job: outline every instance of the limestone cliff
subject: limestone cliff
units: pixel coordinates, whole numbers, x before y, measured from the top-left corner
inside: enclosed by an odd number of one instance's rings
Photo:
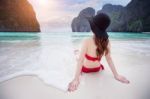
[[[131,32],[149,32],[150,30],[150,8],[149,4],[150,6],[150,1],[148,0],[133,0],[125,7],[124,7],[116,5],[107,4],[103,6],[102,10],[98,11],[98,13],[103,12],[108,14],[111,18],[112,22],[109,28],[108,27],[108,31]]]
[[[19,32],[17,31],[26,32],[39,32],[40,30],[40,26],[36,18],[36,14],[35,14],[34,10],[31,5],[27,0],[0,0],[0,31],[12,31],[17,32],[15,31]]]
[[[84,9],[83,9],[76,18],[74,18],[71,25],[73,33],[74,32],[90,32],[90,29],[91,31],[90,25],[87,19],[87,17],[91,17],[95,15],[95,10],[93,8],[89,7]]]
[[[107,30],[107,31],[116,32],[149,32],[150,30],[150,0],[132,0],[128,5],[124,7],[120,5],[117,5],[107,4],[102,7],[103,8],[96,13],[98,13],[102,12],[108,14],[110,16],[111,20],[111,24]],[[79,14],[79,16],[73,19],[72,26],[72,31],[75,32],[89,32],[90,30],[89,24],[85,18],[84,16],[85,16],[84,14],[82,15]],[[82,13],[82,12],[83,11],[79,12]],[[94,14],[95,13],[91,14],[94,15]],[[85,8],[84,10],[86,10]]]

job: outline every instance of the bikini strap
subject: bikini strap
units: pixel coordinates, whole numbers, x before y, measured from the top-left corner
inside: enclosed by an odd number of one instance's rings
[[[95,61],[99,60],[100,62],[100,58],[94,57],[92,57],[87,54],[85,54],[85,56],[88,60]]]

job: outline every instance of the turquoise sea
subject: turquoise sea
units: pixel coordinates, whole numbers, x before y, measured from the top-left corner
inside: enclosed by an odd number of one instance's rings
[[[60,36],[66,37],[65,36],[65,35],[69,35],[74,39],[81,39],[85,37],[87,37],[93,34],[91,33],[83,33],[85,32],[81,33],[40,33],[24,32],[20,32],[22,33],[16,32],[0,32],[0,41],[7,41],[22,40],[27,40],[40,39],[40,35],[44,35],[48,37],[52,36],[50,37],[57,36],[55,37]],[[138,33],[122,32],[116,32],[118,33],[113,32],[109,32],[110,39],[117,40],[124,40],[139,39],[150,39],[150,33]]]

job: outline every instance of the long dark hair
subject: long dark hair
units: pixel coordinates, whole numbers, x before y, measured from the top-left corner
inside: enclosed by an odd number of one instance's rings
[[[98,58],[101,58],[104,54],[107,55],[109,51],[108,47],[109,39],[108,40],[109,36],[107,33],[107,31],[106,31],[111,22],[111,20],[109,16],[107,14],[103,13],[100,13],[98,14],[97,15],[93,17],[88,19],[91,27],[91,29],[94,34],[94,40],[97,47],[96,52]]]
[[[94,38],[96,46],[97,46],[96,53],[99,58],[105,53],[105,55],[108,54],[109,51],[107,45],[108,47],[109,39],[108,40],[109,36],[107,33],[107,31],[106,31],[111,22],[111,20],[109,16],[107,14],[103,13],[100,13],[95,16],[88,19],[89,23],[90,23],[91,29],[94,34]]]
[[[109,39],[108,38],[100,37],[95,36],[94,38],[96,46],[97,46],[96,53],[97,57],[99,58],[103,56],[104,54],[107,55],[109,51],[107,45],[108,47]]]

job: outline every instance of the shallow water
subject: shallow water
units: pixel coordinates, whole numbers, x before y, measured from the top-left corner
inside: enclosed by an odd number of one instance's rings
[[[72,78],[74,73],[76,61],[75,60],[74,53],[73,53],[75,49],[79,49],[81,45],[81,41],[85,38],[93,35],[89,33],[14,33],[5,33],[1,32],[0,35],[0,82],[2,82],[14,77],[22,75],[36,75],[38,76],[48,84],[52,85],[60,89],[65,90],[67,89],[67,85]],[[115,57],[116,64],[120,64],[120,62],[124,64],[123,66],[129,66],[129,64],[134,64],[134,66],[129,67],[134,69],[136,65],[140,71],[140,68],[145,67],[150,63],[147,59],[150,59],[150,34],[130,33],[109,33],[112,47],[112,56]],[[106,64],[106,62],[102,60],[103,63]],[[61,83],[60,85],[60,81],[62,81]],[[53,79],[50,78],[53,77]],[[140,61],[143,60],[142,62]]]
[[[69,34],[63,35],[49,35],[42,33],[44,34],[21,34],[17,33],[11,34],[7,33],[5,34],[7,35],[3,34],[0,41],[0,54],[1,52],[0,59],[0,65],[1,63],[0,70],[0,82],[2,82],[12,78],[15,77],[22,75],[36,75],[46,82],[46,83],[54,86],[60,89],[65,90],[67,89],[67,86],[69,82],[72,78],[71,78],[73,74],[70,69],[74,69],[73,68],[75,64],[75,61],[73,53],[73,49],[71,41],[70,36]],[[60,81],[62,81],[61,84],[60,83],[59,85]],[[13,36],[13,38],[10,37]]]

